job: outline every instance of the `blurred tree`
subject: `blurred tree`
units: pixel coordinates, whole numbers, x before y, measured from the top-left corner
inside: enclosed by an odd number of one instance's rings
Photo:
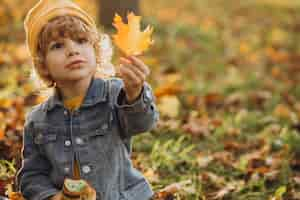
[[[99,23],[107,28],[112,28],[112,24],[115,13],[117,13],[124,19],[125,19],[127,12],[133,11],[136,15],[138,15],[140,11],[139,4],[139,0],[109,0],[111,1],[103,0],[99,0]]]

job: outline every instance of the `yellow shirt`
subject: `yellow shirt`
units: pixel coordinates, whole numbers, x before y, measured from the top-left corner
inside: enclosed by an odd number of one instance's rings
[[[77,96],[66,100],[64,100],[64,104],[66,108],[67,108],[72,112],[78,108],[79,108],[83,100],[84,96],[85,95],[79,95],[81,96]],[[73,173],[74,178],[79,179],[80,179],[79,166],[79,164],[75,157],[75,154],[74,156],[74,175]]]
[[[67,108],[71,111],[73,111],[78,108],[79,108],[83,100],[84,96],[83,95],[79,95],[81,96],[77,96],[66,100],[64,100],[64,104],[66,108]]]

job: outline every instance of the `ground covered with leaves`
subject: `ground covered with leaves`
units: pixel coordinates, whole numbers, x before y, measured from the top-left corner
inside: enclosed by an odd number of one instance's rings
[[[255,0],[250,1],[192,0],[154,0],[141,2],[144,15],[144,24],[151,24],[154,28],[154,44],[149,52],[141,58],[151,67],[151,76],[149,81],[153,86],[160,115],[160,120],[156,130],[139,135],[134,138],[132,159],[135,166],[147,177],[156,193],[156,198],[163,200],[171,199],[230,200],[300,200],[300,74],[300,3],[292,0],[283,1]],[[0,194],[4,195],[7,184],[14,183],[14,176],[20,165],[20,155],[24,117],[27,110],[45,99],[37,94],[29,78],[31,66],[30,58],[26,52],[22,18],[35,1],[29,0],[25,5],[16,0],[4,0],[0,5],[0,26],[6,28],[0,29],[0,67],[1,73],[0,88]],[[83,1],[77,1],[94,13],[96,8],[87,4]],[[14,9],[17,4],[19,9]]]

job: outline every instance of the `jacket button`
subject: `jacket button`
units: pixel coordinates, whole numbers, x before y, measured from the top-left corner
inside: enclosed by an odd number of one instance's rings
[[[68,111],[66,110],[64,110],[64,115],[67,116],[68,115]]]
[[[106,123],[101,126],[102,130],[106,130],[108,128],[108,124]]]
[[[69,167],[65,167],[64,170],[66,173],[69,173],[70,169]]]
[[[81,145],[83,144],[83,140],[80,138],[78,137],[75,139],[76,143],[76,144]]]
[[[91,170],[91,168],[87,165],[85,165],[82,167],[82,171],[86,174],[90,172]]]
[[[152,98],[152,94],[151,94],[150,90],[146,90],[145,94],[146,92],[146,97],[150,100]]]
[[[44,139],[43,138],[43,135],[42,134],[38,134],[35,138],[36,139],[34,139],[37,144],[40,140]]]
[[[70,146],[71,145],[71,141],[69,140],[65,140],[65,146]]]

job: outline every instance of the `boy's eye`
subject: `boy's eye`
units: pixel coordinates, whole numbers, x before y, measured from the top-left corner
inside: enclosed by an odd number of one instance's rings
[[[52,50],[53,49],[57,49],[62,47],[64,45],[61,43],[57,42],[55,43],[52,45],[51,45],[50,49]]]
[[[88,42],[87,38],[81,37],[83,38],[79,38],[77,39],[78,43],[82,44]]]

